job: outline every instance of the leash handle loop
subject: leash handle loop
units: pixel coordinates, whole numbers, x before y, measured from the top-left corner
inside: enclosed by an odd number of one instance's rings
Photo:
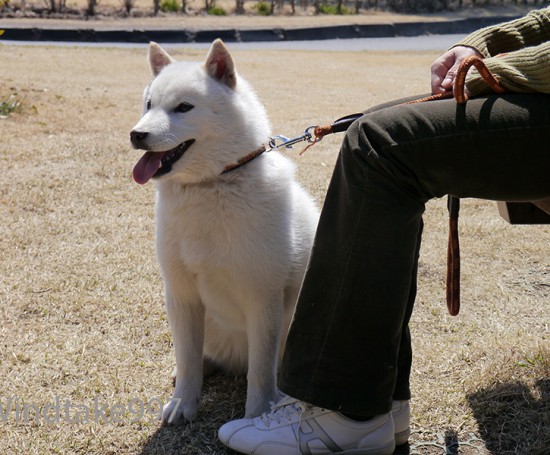
[[[500,94],[504,93],[506,90],[495,76],[490,71],[481,57],[477,56],[471,56],[464,59],[459,66],[453,86],[453,91],[455,99],[458,104],[463,104],[468,100],[464,93],[465,87],[465,80],[469,70],[473,66],[477,69],[481,77],[494,92]]]

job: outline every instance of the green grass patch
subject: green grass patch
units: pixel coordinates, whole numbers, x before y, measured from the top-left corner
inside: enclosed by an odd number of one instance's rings
[[[180,5],[178,1],[176,0],[163,0],[160,4],[160,10],[163,12],[178,12],[180,9]]]
[[[7,117],[12,113],[18,111],[21,107],[21,100],[17,96],[12,94],[6,99],[0,101],[0,117]]]
[[[208,15],[219,16],[226,16],[227,14],[225,10],[221,7],[215,6],[209,9],[208,9],[207,13]]]
[[[269,3],[268,2],[260,1],[254,7],[254,9],[256,9],[258,14],[262,16],[268,16],[272,14],[271,7]]]
[[[329,5],[323,4],[319,6],[319,11],[321,14],[330,15],[349,15],[353,14],[352,11],[344,6],[342,6],[340,10],[339,10],[337,5]]]
[[[180,9],[180,5],[177,0],[163,0],[160,4],[160,10],[164,13],[177,13]]]

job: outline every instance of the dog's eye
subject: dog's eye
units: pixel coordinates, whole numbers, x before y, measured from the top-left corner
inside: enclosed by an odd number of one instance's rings
[[[175,108],[175,112],[180,113],[184,113],[189,111],[194,108],[194,106],[188,103],[184,102],[180,104]]]
[[[149,110],[151,109],[151,100],[148,100],[146,104],[146,109]]]

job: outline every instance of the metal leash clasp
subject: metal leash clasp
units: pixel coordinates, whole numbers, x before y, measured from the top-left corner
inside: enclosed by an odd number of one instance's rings
[[[314,125],[307,128],[302,135],[293,138],[289,138],[285,136],[281,135],[277,135],[269,138],[269,143],[268,143],[270,150],[277,150],[281,148],[291,149],[293,145],[294,145],[300,142],[307,142],[311,144],[316,141],[313,132],[318,125]],[[321,139],[317,139],[317,143],[318,141]]]

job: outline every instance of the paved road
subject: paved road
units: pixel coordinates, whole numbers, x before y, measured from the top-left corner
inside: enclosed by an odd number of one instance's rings
[[[340,51],[362,51],[366,50],[391,51],[434,50],[445,50],[461,39],[465,35],[459,34],[448,34],[444,35],[426,35],[411,37],[367,38],[324,40],[261,42],[228,43],[229,48],[237,50],[257,49],[276,50],[317,50]],[[2,44],[8,44],[24,46],[56,46],[107,47],[130,47],[134,48],[145,47],[148,44],[132,43],[104,43],[33,41],[14,41],[2,40]],[[208,49],[211,43],[160,43],[167,48],[185,48]]]

